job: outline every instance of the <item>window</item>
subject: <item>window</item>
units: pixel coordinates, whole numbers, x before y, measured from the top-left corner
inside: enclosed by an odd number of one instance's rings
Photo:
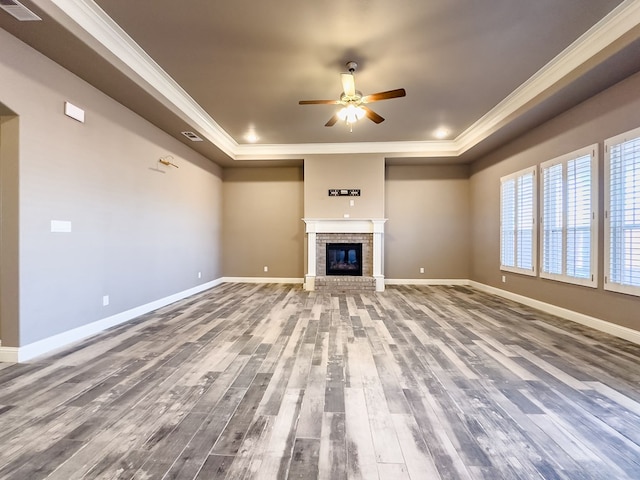
[[[597,213],[597,144],[557,158],[541,164],[541,233],[542,255],[540,269],[540,277],[595,287],[597,286]]]
[[[640,128],[605,141],[605,289],[640,296]]]
[[[501,249],[501,270],[532,275],[536,275],[536,239],[535,230],[536,208],[536,194],[535,179],[536,171],[535,167],[501,178],[501,223],[500,227]]]

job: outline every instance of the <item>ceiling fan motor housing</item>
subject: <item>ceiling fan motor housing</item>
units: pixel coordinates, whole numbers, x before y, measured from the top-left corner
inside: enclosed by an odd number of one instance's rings
[[[346,103],[351,103],[355,102],[359,103],[361,101],[363,96],[362,92],[355,90],[355,95],[351,96],[346,95],[344,92],[341,92],[340,99],[341,102]]]

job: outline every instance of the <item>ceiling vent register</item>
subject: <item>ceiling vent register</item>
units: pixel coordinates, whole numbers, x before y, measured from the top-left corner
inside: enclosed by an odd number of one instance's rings
[[[199,142],[204,140],[203,139],[193,132],[189,131],[183,131],[182,134],[190,140],[195,142]]]
[[[38,21],[42,20],[41,18],[19,2],[15,0],[0,0],[0,7],[15,18],[20,21]]]

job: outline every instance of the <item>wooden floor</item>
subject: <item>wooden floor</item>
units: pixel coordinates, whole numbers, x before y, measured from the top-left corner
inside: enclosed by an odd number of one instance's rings
[[[640,347],[467,287],[389,287],[385,293],[335,295],[304,292],[300,286],[225,284],[122,325],[56,355],[25,365],[0,364],[0,479],[242,479],[480,479],[640,479]]]

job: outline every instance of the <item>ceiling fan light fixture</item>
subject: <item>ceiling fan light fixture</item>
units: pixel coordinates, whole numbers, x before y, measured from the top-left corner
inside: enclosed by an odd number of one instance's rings
[[[348,124],[352,124],[356,122],[364,117],[366,113],[364,109],[360,107],[353,104],[349,104],[344,107],[338,111],[338,116],[341,120],[346,122]]]
[[[342,105],[342,108],[333,115],[325,125],[325,127],[330,127],[336,124],[337,120],[342,120],[349,126],[351,131],[354,123],[365,117],[369,118],[374,123],[379,124],[385,120],[385,119],[367,106],[364,104],[395,98],[403,97],[407,94],[404,88],[375,93],[364,96],[355,88],[354,73],[357,67],[356,62],[348,62],[347,67],[350,72],[341,74],[343,91],[340,95],[339,100],[301,100],[297,103],[301,105]]]

